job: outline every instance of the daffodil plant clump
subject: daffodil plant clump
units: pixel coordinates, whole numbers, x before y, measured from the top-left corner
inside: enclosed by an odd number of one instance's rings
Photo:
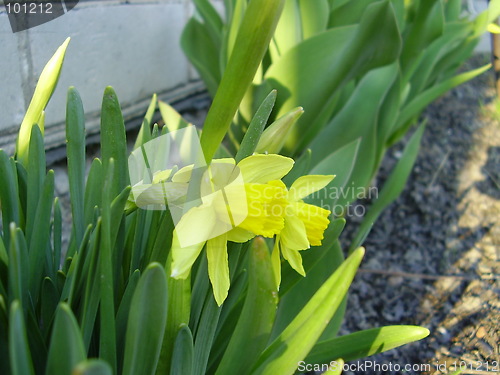
[[[0,195],[2,226],[0,241],[0,374],[62,374],[294,374],[301,364],[322,372],[341,374],[342,364],[424,338],[429,330],[414,326],[388,326],[337,336],[345,310],[346,295],[365,251],[356,241],[345,260],[339,239],[346,218],[334,215],[332,201],[323,202],[319,193],[327,188],[344,186],[351,176],[372,175],[374,170],[357,171],[359,141],[340,149],[320,162],[310,164],[321,145],[306,149],[290,140],[290,133],[303,140],[312,135],[305,125],[293,127],[299,117],[341,115],[334,103],[350,103],[349,94],[366,91],[382,75],[397,72],[386,92],[394,101],[407,86],[398,68],[383,67],[369,78],[345,82],[343,93],[327,100],[331,113],[310,111],[306,106],[283,109],[286,98],[297,98],[291,91],[268,88],[249,107],[245,107],[261,71],[284,50],[274,31],[280,30],[280,16],[290,17],[286,0],[252,0],[248,2],[227,0],[238,27],[222,28],[231,44],[224,51],[224,70],[209,88],[214,97],[202,130],[195,128],[167,104],[153,96],[132,151],[128,153],[125,126],[116,94],[110,86],[104,90],[101,117],[101,157],[94,159],[86,175],[85,148],[85,118],[78,90],[70,86],[67,95],[66,120],[67,155],[72,221],[69,245],[62,247],[63,220],[60,204],[54,193],[54,171],[47,170],[44,146],[44,110],[56,86],[69,42],[65,41],[44,68],[20,129],[15,155],[10,156],[0,149]],[[360,24],[334,31],[329,37],[356,36],[375,15],[388,16],[393,26],[402,20],[398,1],[378,1],[368,7],[370,15],[352,19]],[[389,184],[393,184],[377,209],[381,209],[401,189],[418,149],[421,127],[409,142]],[[210,29],[204,36],[213,38],[222,26],[204,0],[195,1]],[[384,135],[384,146],[405,129],[410,117]],[[386,120],[399,118],[388,104],[380,106]],[[410,67],[414,57],[408,48],[404,67]],[[165,126],[152,123],[158,109]],[[317,2],[339,7],[340,1]],[[447,17],[457,16],[446,5]],[[424,69],[415,63],[410,71]],[[302,22],[304,30],[315,25]],[[275,119],[277,109],[285,114]]]

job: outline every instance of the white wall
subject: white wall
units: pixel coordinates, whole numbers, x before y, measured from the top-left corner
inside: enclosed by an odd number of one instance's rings
[[[36,81],[45,64],[66,37],[71,37],[59,83],[46,111],[46,146],[50,148],[62,144],[64,140],[64,126],[66,91],[69,86],[75,86],[81,95],[87,117],[87,133],[97,132],[99,125],[98,119],[103,89],[110,84],[116,91],[126,118],[142,115],[153,93],[158,93],[164,100],[175,101],[203,88],[194,70],[190,67],[179,46],[180,35],[186,22],[194,10],[190,0],[158,0],[154,1],[138,0],[112,1],[82,1],[70,12],[52,21],[25,31],[12,33],[5,8],[0,6],[0,147],[12,152],[17,131],[33,93]],[[219,10],[223,3],[217,0]]]

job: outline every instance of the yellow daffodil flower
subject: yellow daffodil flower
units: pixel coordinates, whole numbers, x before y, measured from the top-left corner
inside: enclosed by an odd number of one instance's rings
[[[302,258],[299,251],[308,249],[312,246],[320,246],[325,231],[329,224],[329,219],[330,211],[320,207],[302,202],[302,199],[328,185],[334,177],[333,175],[309,175],[298,178],[292,185],[290,189],[287,193],[287,198],[288,204],[285,211],[284,220],[284,229],[276,236],[275,245],[271,256],[277,287],[279,288],[281,277],[281,267],[280,252],[283,256],[283,258],[289,262],[290,266],[303,276],[305,276],[305,272],[302,264]],[[278,186],[284,187],[284,183],[280,181],[270,182]]]
[[[209,276],[217,304],[221,305],[227,296],[230,284],[227,248],[227,241],[245,242],[257,235],[271,237],[281,232],[285,224],[283,213],[288,203],[286,198],[289,193],[277,182],[290,171],[294,163],[292,159],[277,155],[253,155],[242,160],[236,165],[234,159],[215,160],[204,175],[201,186],[202,204],[192,208],[184,214],[175,227],[172,246],[171,276],[175,278],[186,278],[193,264],[206,244]],[[172,181],[178,183],[190,181],[193,167],[189,166],[180,170],[173,176]],[[242,178],[242,185],[233,183],[239,174]],[[229,168],[212,168],[218,164],[226,164]]]

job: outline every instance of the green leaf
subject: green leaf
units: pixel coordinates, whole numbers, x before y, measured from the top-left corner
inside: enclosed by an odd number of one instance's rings
[[[102,164],[100,160],[96,158],[92,162],[87,180],[84,199],[85,205],[84,207],[85,225],[93,224],[94,220],[95,206],[100,207],[102,198],[104,177],[103,172],[103,168]]]
[[[78,364],[73,370],[71,374],[74,375],[112,375],[112,370],[110,366],[106,362],[99,359],[89,359],[91,360],[86,360]]]
[[[11,305],[9,321],[9,345],[10,363],[12,375],[27,375],[34,374],[34,370],[30,352],[22,308],[20,303],[17,299]]]
[[[135,270],[128,279],[128,283],[124,292],[116,315],[117,345],[118,367],[118,373],[122,372],[125,344],[125,339],[130,310],[133,296],[141,276],[140,270]]]
[[[167,373],[173,364],[173,350],[175,350],[174,343],[178,336],[180,327],[189,324],[191,301],[191,274],[185,279],[175,279],[169,276],[167,278],[169,295],[168,302],[168,311],[163,342],[159,361],[156,372],[157,375]],[[165,267],[167,275],[171,273],[170,264],[171,266],[171,254],[170,252]]]
[[[133,296],[128,320],[123,369],[123,375],[148,374],[154,375],[160,353],[163,338],[167,315],[167,282],[165,272],[162,266],[157,263],[151,263],[141,277]]]
[[[369,208],[358,230],[350,248],[350,251],[361,244],[369,233],[374,223],[384,208],[393,202],[402,192],[417,157],[421,139],[425,126],[421,125],[413,135],[406,146],[402,156],[386,181],[383,188],[377,198]]]
[[[45,277],[42,283],[41,304],[41,319],[44,323],[42,328],[44,337],[48,337],[49,328],[51,327],[60,297],[59,293],[53,281],[49,277]]]
[[[290,188],[295,180],[304,175],[309,175],[311,158],[312,154],[311,149],[306,149],[302,154],[295,162],[293,167],[291,171],[283,178],[283,182]]]
[[[265,126],[270,116],[276,100],[277,94],[277,90],[272,90],[261,104],[253,117],[243,138],[238,151],[235,157],[236,162],[238,162],[254,153],[260,139]]]
[[[393,9],[387,1],[372,3],[366,10],[359,25],[332,29],[308,39],[291,49],[270,67],[265,77],[269,84],[281,93],[288,93],[288,95],[280,95],[277,100],[278,118],[293,108],[302,105],[305,111],[304,115],[300,118],[287,140],[286,151],[291,154],[301,150],[317,135],[331,114],[333,97],[348,81],[378,67],[392,63],[399,55],[401,43]],[[324,48],[325,45],[337,46],[337,48]]]
[[[245,374],[249,373],[253,364],[265,348],[270,336],[275,317],[278,300],[276,286],[269,251],[264,238],[256,237],[250,250],[249,271],[249,284],[245,302],[237,323],[216,374]]]
[[[300,16],[302,27],[302,38],[306,39],[326,30],[329,16],[329,9],[328,0],[319,0],[315,1],[305,0],[299,0],[298,3],[300,11]]]
[[[424,91],[403,107],[397,120],[396,129],[389,140],[389,145],[393,144],[399,140],[408,130],[414,120],[427,105],[449,90],[475,77],[489,69],[492,66],[489,64],[477,69],[476,69],[460,74],[445,81]]]
[[[39,202],[45,177],[46,169],[45,151],[43,137],[40,128],[36,124],[32,127],[29,147],[29,151],[32,156],[28,161],[27,172],[27,190],[26,235],[27,243],[30,244],[35,218],[36,212]]]
[[[221,78],[219,68],[219,60],[217,56],[214,52],[218,49],[208,34],[204,25],[192,17],[186,25],[181,36],[181,46],[185,54],[193,66],[197,69],[211,96],[214,97]]]
[[[193,351],[194,353],[193,344],[193,340],[191,332],[187,325],[181,325],[178,332],[177,336],[175,340],[173,353],[172,358],[172,364],[170,370],[170,375],[191,375],[193,370]]]
[[[74,367],[80,362],[86,359],[86,353],[78,324],[69,306],[65,303],[60,303],[57,310],[51,337],[49,351],[47,360],[46,375],[57,375],[70,374]]]
[[[161,115],[166,127],[167,127],[169,132],[172,132],[186,127],[192,125],[181,116],[173,107],[166,103],[162,101],[158,101],[159,108]]]
[[[364,253],[364,249],[360,248],[353,253],[317,291],[307,304],[287,327],[262,354],[252,371],[253,374],[270,373],[293,373],[297,367],[297,363],[305,358],[316,342],[341,303],[355,275]]]
[[[415,6],[416,10],[412,20],[405,31],[405,36],[404,45],[401,56],[401,64],[404,71],[411,63],[413,59],[418,58],[422,50],[430,44],[442,34],[444,29],[444,16],[443,1],[439,0],[433,0],[431,1],[421,1]]]
[[[53,207],[54,209],[53,232],[53,260],[52,273],[51,275],[54,279],[55,273],[60,268],[61,262],[62,240],[62,216],[61,209],[58,198],[55,198]]]
[[[343,228],[345,221],[341,218],[339,223],[334,222],[328,230],[326,239],[323,246],[318,248],[314,248],[308,252],[303,252],[303,264],[306,271],[306,278],[293,273],[289,266],[283,268],[283,275],[287,275],[288,282],[283,285],[284,289],[280,288],[280,302],[272,335],[273,339],[279,335],[290,323],[323,284],[342,263],[344,259],[343,253],[340,247],[340,243],[337,239],[339,234],[338,227]],[[327,338],[335,337],[344,316],[345,306],[343,301],[336,313],[323,333]]]
[[[210,353],[214,339],[219,318],[221,310],[221,307],[217,306],[211,290],[209,290],[204,303],[200,318],[200,321],[196,331],[194,343],[194,356],[193,375],[202,375],[206,374],[206,370]]]
[[[207,31],[218,50],[220,49],[220,45],[222,36],[223,21],[217,12],[212,5],[208,0],[193,0],[197,10],[201,16],[204,22]]]
[[[310,146],[314,151],[312,155],[312,165],[316,164],[332,150],[336,150],[356,140],[361,139],[354,167],[349,178],[345,185],[363,188],[368,184],[375,166],[375,156],[377,151],[376,124],[377,116],[387,94],[398,74],[398,64],[392,64],[381,68],[373,69],[363,77],[343,108],[317,136]],[[348,197],[351,201],[356,199],[356,196]],[[335,170],[331,170],[333,174],[337,174]],[[341,199],[341,201],[349,201],[349,199]]]
[[[88,351],[93,331],[98,309],[101,292],[100,293],[99,262],[99,255],[101,228],[101,218],[97,222],[96,227],[92,234],[91,234],[88,246],[89,250],[87,257],[86,257],[89,261],[82,300],[82,310],[79,317],[85,347]],[[87,231],[90,235],[90,230],[91,226],[89,225]]]
[[[9,304],[13,303],[14,300],[18,300],[23,308],[28,308],[28,287],[30,272],[28,254],[26,242],[21,230],[15,227],[15,223],[11,223],[9,229],[11,240],[9,248],[8,281],[8,290]]]
[[[111,239],[111,192],[116,180],[115,175],[114,159],[111,157],[107,163],[106,176],[104,187],[102,202],[102,218],[100,242],[100,248],[98,272],[100,284],[100,334],[99,355],[110,364],[115,372],[117,367],[116,348],[116,335],[115,306],[114,302],[115,298],[113,271],[113,251]]]
[[[50,245],[50,233],[51,215],[54,192],[54,173],[51,169],[46,175],[40,199],[38,203],[34,224],[33,233],[29,245],[29,261],[30,277],[29,288],[34,304],[38,299],[41,285],[40,281],[43,274],[51,269],[53,264],[53,260]]]
[[[115,167],[113,181],[109,187],[111,200],[115,198],[129,183],[126,135],[124,122],[119,103],[115,92],[112,87],[108,86],[105,90],[102,103],[100,135],[101,137],[101,150],[104,174],[105,176],[109,176],[109,159],[114,158]]]
[[[318,205],[322,207],[328,206],[334,215],[338,215],[336,203],[345,192],[344,188],[350,179],[356,161],[361,140],[357,139],[337,149],[318,163],[315,166],[310,172],[310,174],[329,175],[334,174],[335,178],[326,186],[324,190],[311,197],[306,198],[307,203]]]
[[[343,5],[335,9],[330,15],[329,28],[341,27],[342,26],[351,25],[360,23],[361,18],[366,9],[370,4],[374,2],[373,0],[358,0],[356,1],[348,1]]]
[[[301,116],[303,115],[304,111],[302,107],[298,107],[291,110],[275,121],[268,127],[264,131],[258,144],[256,150],[257,153],[279,153],[283,147],[286,139],[291,130]]]
[[[320,342],[316,344],[305,360],[306,363],[328,363],[333,360],[340,357],[347,361],[352,361],[379,353],[387,351],[405,344],[423,339],[429,335],[429,330],[425,328],[416,326],[406,326],[388,326],[366,330]]]
[[[70,197],[71,208],[76,246],[78,247],[82,241],[85,230],[84,204],[85,184],[85,170],[86,166],[85,151],[85,119],[82,101],[78,92],[74,87],[69,87],[67,96],[66,119],[66,142],[67,154],[68,174]]]
[[[275,29],[285,0],[252,0],[249,4],[241,25],[235,43],[235,48],[231,54],[229,61],[206,119],[200,141],[207,162],[210,162],[226,133],[245,93],[251,83],[265,53]]]
[[[17,141],[16,148],[17,158],[26,168],[28,164],[29,146],[32,127],[36,124],[40,126],[43,135],[43,126],[39,120],[48,102],[54,91],[58,81],[67,48],[70,38],[67,38],[64,43],[60,46],[52,57],[45,66],[41,74],[37,84],[32,98],[24,118],[21,124]]]
[[[16,169],[14,164],[4,151],[0,149],[0,178],[2,182],[0,185],[0,197],[2,216],[3,239],[6,247],[9,247],[10,240],[9,225],[13,222],[20,226],[20,211],[19,192]]]
[[[142,145],[143,145],[152,139],[151,133],[153,117],[156,109],[157,103],[157,95],[153,93],[153,96],[149,105],[142,123],[133,148],[134,150]]]

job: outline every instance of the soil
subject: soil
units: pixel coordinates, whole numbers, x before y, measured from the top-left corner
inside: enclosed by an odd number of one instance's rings
[[[351,372],[343,374],[447,374],[462,366],[463,374],[485,374],[500,371],[500,221],[500,106],[494,88],[494,78],[490,72],[454,89],[428,107],[423,115],[428,121],[415,167],[401,196],[383,212],[364,244],[367,251],[361,270],[351,287],[345,322],[341,334],[387,325],[422,325],[431,331],[429,338],[371,357],[378,364],[400,364],[400,371],[386,369]],[[400,156],[403,145],[399,145],[387,153],[375,185],[381,186]],[[483,55],[469,62],[467,68],[477,67],[488,61]],[[405,364],[418,365],[410,371],[402,371]],[[344,241],[350,236],[348,230],[344,235]],[[369,206],[370,202],[360,202]]]

